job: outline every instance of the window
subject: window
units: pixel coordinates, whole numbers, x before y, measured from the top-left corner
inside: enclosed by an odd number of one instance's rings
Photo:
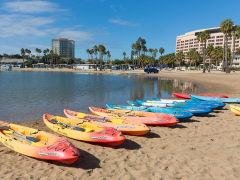
[[[188,40],[185,40],[185,42],[188,42]]]
[[[185,46],[185,48],[188,48],[188,46]]]
[[[193,41],[193,39],[190,39],[190,41]]]
[[[185,43],[185,45],[188,45],[188,43]]]

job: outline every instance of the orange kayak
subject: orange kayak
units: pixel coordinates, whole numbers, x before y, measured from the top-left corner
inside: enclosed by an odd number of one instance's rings
[[[55,160],[67,164],[71,164],[77,160],[80,153],[76,147],[66,140],[60,137],[47,133],[43,131],[15,124],[9,123],[11,124],[1,121],[0,122],[0,140],[4,145],[13,150],[19,153],[32,157],[47,160]]]
[[[172,126],[178,123],[180,121],[174,117],[170,115],[162,113],[158,113],[139,111],[126,110],[118,109],[105,109],[101,108],[89,107],[90,111],[94,114],[105,117],[109,117],[120,118],[126,120],[133,121],[137,121],[147,125],[160,126]]]
[[[46,114],[44,114],[43,117],[44,122],[49,128],[58,133],[65,136],[75,139],[84,141],[93,142],[99,143],[112,146],[116,146],[121,144],[124,142],[125,138],[122,134],[122,133],[115,129],[110,127],[101,126],[93,123],[82,120],[78,120],[72,119]]]
[[[95,115],[87,114],[82,113],[64,109],[64,114],[65,114],[67,118],[79,120],[83,120],[87,121],[100,125],[114,128],[120,131],[124,134],[133,135],[142,135],[148,133],[150,130],[145,124],[138,122],[131,121],[113,118],[114,117],[109,117],[107,118]]]

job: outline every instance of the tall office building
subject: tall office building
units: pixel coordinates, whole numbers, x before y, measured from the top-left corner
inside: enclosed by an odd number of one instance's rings
[[[63,55],[67,57],[75,57],[75,42],[74,40],[70,40],[67,38],[60,38],[58,39],[52,39],[52,47],[53,53],[57,53],[59,55]]]
[[[203,43],[199,42],[197,39],[197,34],[202,31],[208,30],[210,34],[210,39],[208,39],[206,43],[206,47],[210,44],[214,46],[214,47],[219,46],[223,47],[224,46],[223,41],[224,43],[224,34],[220,31],[220,27],[216,27],[216,28],[203,29],[185,33],[185,35],[177,36],[176,43],[176,53],[182,50],[186,58],[186,56],[188,51],[194,48],[199,52],[202,53]],[[232,52],[233,46],[233,39],[234,38],[230,37],[228,39],[228,46],[231,50]],[[239,49],[239,38],[235,38],[235,52],[238,47]]]

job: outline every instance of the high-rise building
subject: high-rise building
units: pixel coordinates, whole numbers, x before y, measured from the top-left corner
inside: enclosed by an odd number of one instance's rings
[[[204,45],[204,44],[198,41],[197,38],[198,33],[202,31],[208,30],[210,34],[210,39],[208,39],[206,43],[206,47],[210,44],[214,46],[214,47],[219,46],[223,47],[224,45],[224,34],[220,31],[220,27],[216,27],[216,28],[203,29],[185,33],[185,35],[177,36],[176,43],[176,53],[180,51],[184,51],[183,52],[186,57],[188,51],[194,48],[199,52],[202,53],[202,49]],[[232,52],[233,46],[233,39],[234,38],[230,37],[228,39],[228,46],[231,50]],[[235,52],[238,47],[239,49],[239,38],[235,38]]]
[[[63,55],[67,57],[75,57],[75,42],[74,40],[70,40],[67,38],[60,38],[58,39],[52,39],[52,47],[53,53],[57,53],[59,55]]]

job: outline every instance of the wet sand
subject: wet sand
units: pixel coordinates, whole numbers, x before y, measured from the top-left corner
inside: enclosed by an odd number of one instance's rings
[[[74,164],[66,165],[53,161],[43,161],[22,155],[9,149],[1,144],[0,147],[1,162],[0,169],[0,179],[104,179],[122,179],[126,180],[135,179],[239,179],[240,173],[240,126],[239,124],[240,118],[231,113],[229,105],[225,105],[224,109],[215,111],[206,116],[194,116],[189,120],[172,127],[150,127],[151,133],[139,137],[126,135],[126,141],[118,147],[110,147],[78,141],[64,137],[74,144],[79,150],[81,154],[79,158]],[[155,76],[179,79],[189,81],[200,84],[202,88],[201,94],[225,94],[231,97],[240,97],[240,92],[239,73],[226,74],[221,72],[215,72],[202,74],[201,71],[163,71],[157,74],[152,74],[148,76]],[[22,123],[23,125],[43,130],[51,133],[56,134],[45,126],[42,120],[35,120],[37,121]],[[95,73],[97,71],[71,70],[66,71],[73,72]],[[137,71],[124,71],[120,73],[141,73],[144,71]],[[119,71],[103,71],[104,74],[119,73]]]

